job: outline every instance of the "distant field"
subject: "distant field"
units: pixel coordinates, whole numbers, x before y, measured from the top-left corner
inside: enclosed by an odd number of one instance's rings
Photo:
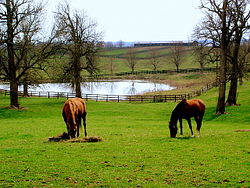
[[[132,70],[128,67],[126,58],[127,54],[128,48],[116,48],[114,49],[104,49],[99,52],[99,56],[97,62],[99,70],[99,74],[113,74],[123,72],[129,72]],[[175,70],[176,66],[170,62],[169,57],[171,52],[169,47],[139,47],[135,49],[137,58],[137,63],[135,69],[135,71],[149,70],[153,70],[152,59],[150,59],[150,53],[155,52],[160,56],[156,59],[159,63],[156,70]],[[195,58],[193,54],[192,47],[186,47],[183,53],[184,55],[180,67],[181,69],[190,68],[198,68],[200,67]],[[62,63],[70,61],[69,57],[66,53],[64,56],[56,56],[52,57],[49,61],[53,68],[49,67],[48,71],[52,76],[54,73],[54,69],[62,67]],[[86,71],[82,71],[82,75],[89,75]],[[213,67],[216,65],[210,64],[205,67]]]
[[[173,139],[169,138],[168,122],[172,111],[177,103],[151,103],[103,102],[87,101],[88,112],[87,119],[87,125],[89,136],[101,136],[105,140],[97,143],[59,143],[47,142],[48,138],[59,134],[67,130],[60,114],[65,99],[20,98],[21,105],[27,107],[22,110],[12,110],[7,108],[10,99],[6,96],[0,95],[0,124],[1,128],[0,141],[0,187],[250,187],[250,160],[250,149],[249,144],[250,132],[236,132],[236,130],[250,130],[250,102],[249,98],[250,88],[250,81],[239,87],[238,101],[241,105],[226,108],[227,114],[218,116],[214,115],[217,98],[217,87],[199,97],[204,100],[207,106],[200,137],[191,138],[187,123],[184,120],[184,136]]]
[[[136,57],[138,58],[137,63],[135,70],[137,71],[144,70],[153,70],[153,67],[151,63],[152,59],[150,57],[150,53],[151,55],[152,51],[157,52],[158,56],[157,61],[159,61],[159,64],[157,68],[159,70],[175,70],[176,66],[170,62],[169,58],[170,52],[171,54],[170,47],[136,47],[138,48],[134,48],[136,53]],[[128,50],[128,48],[124,48],[120,49],[121,48],[117,49],[106,49],[101,51],[100,54],[99,63],[100,69],[100,73],[109,74],[111,73],[111,61],[113,64],[112,68],[113,72],[113,73],[126,72],[131,71],[127,65],[126,54]],[[196,60],[193,54],[192,47],[186,47],[183,52],[183,57],[182,62],[180,66],[180,68],[184,69],[185,68],[199,68],[199,65]],[[210,66],[213,67],[216,65],[207,65],[208,68]]]

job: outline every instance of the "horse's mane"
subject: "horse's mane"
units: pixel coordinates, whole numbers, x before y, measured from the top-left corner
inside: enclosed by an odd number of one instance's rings
[[[183,109],[183,106],[184,108],[187,103],[187,101],[188,100],[184,99],[179,103],[178,103],[173,111],[173,113],[179,113],[179,111]]]
[[[176,119],[177,119],[181,116],[183,108],[185,108],[186,103],[187,105],[187,101],[188,100],[184,99],[179,103],[178,103],[172,112],[171,116],[171,120]]]

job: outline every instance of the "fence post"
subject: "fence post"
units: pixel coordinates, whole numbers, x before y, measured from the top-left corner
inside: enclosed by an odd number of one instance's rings
[[[118,102],[120,102],[119,95],[118,96]]]
[[[175,94],[175,103],[177,100],[177,96]]]
[[[48,98],[50,98],[50,92],[48,92]],[[31,92],[31,94],[32,94],[32,93]]]
[[[107,94],[106,98],[106,102],[108,102],[108,98],[109,99]]]

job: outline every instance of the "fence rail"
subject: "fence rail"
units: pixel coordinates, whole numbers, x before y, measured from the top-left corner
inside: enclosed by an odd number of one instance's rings
[[[217,70],[217,68],[191,68],[187,69],[179,69],[178,71],[176,70],[160,70],[152,71],[148,70],[142,71],[126,72],[122,72],[114,74],[117,76],[131,75],[144,74],[158,74],[175,73],[182,73],[199,72],[216,72]]]
[[[103,101],[110,102],[108,101],[119,102],[123,101],[132,102],[161,102],[168,102],[173,101],[175,102],[184,99],[184,98],[189,99],[200,95],[210,89],[216,85],[214,82],[203,87],[199,90],[189,93],[185,94],[167,95],[115,95],[95,94],[85,94],[81,97],[87,100]],[[35,91],[31,91],[27,94],[31,97],[36,97],[57,98],[73,98],[77,95],[75,93],[61,92],[55,92],[49,91],[51,92],[47,92],[41,91],[43,92]],[[9,95],[10,95],[10,91],[6,90],[0,90],[0,94]],[[18,94],[19,96],[23,96],[23,92],[19,92]]]

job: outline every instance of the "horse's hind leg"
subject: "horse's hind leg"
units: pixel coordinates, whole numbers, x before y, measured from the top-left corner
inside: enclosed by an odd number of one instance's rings
[[[189,126],[190,130],[193,138],[193,136],[194,136],[192,128],[191,119],[189,118],[187,119]]]
[[[78,117],[77,130],[77,137],[79,137],[79,130],[81,126],[81,117]]]
[[[85,138],[87,136],[86,123],[86,113],[84,113],[82,117],[83,118],[83,122],[84,130]]]
[[[202,120],[198,117],[195,117],[195,119],[197,126],[198,138],[200,135],[201,121]]]
[[[200,136],[200,131],[202,124],[202,122],[204,114],[205,113],[200,114],[200,116],[196,117],[195,116],[195,120],[197,125],[198,136]]]

